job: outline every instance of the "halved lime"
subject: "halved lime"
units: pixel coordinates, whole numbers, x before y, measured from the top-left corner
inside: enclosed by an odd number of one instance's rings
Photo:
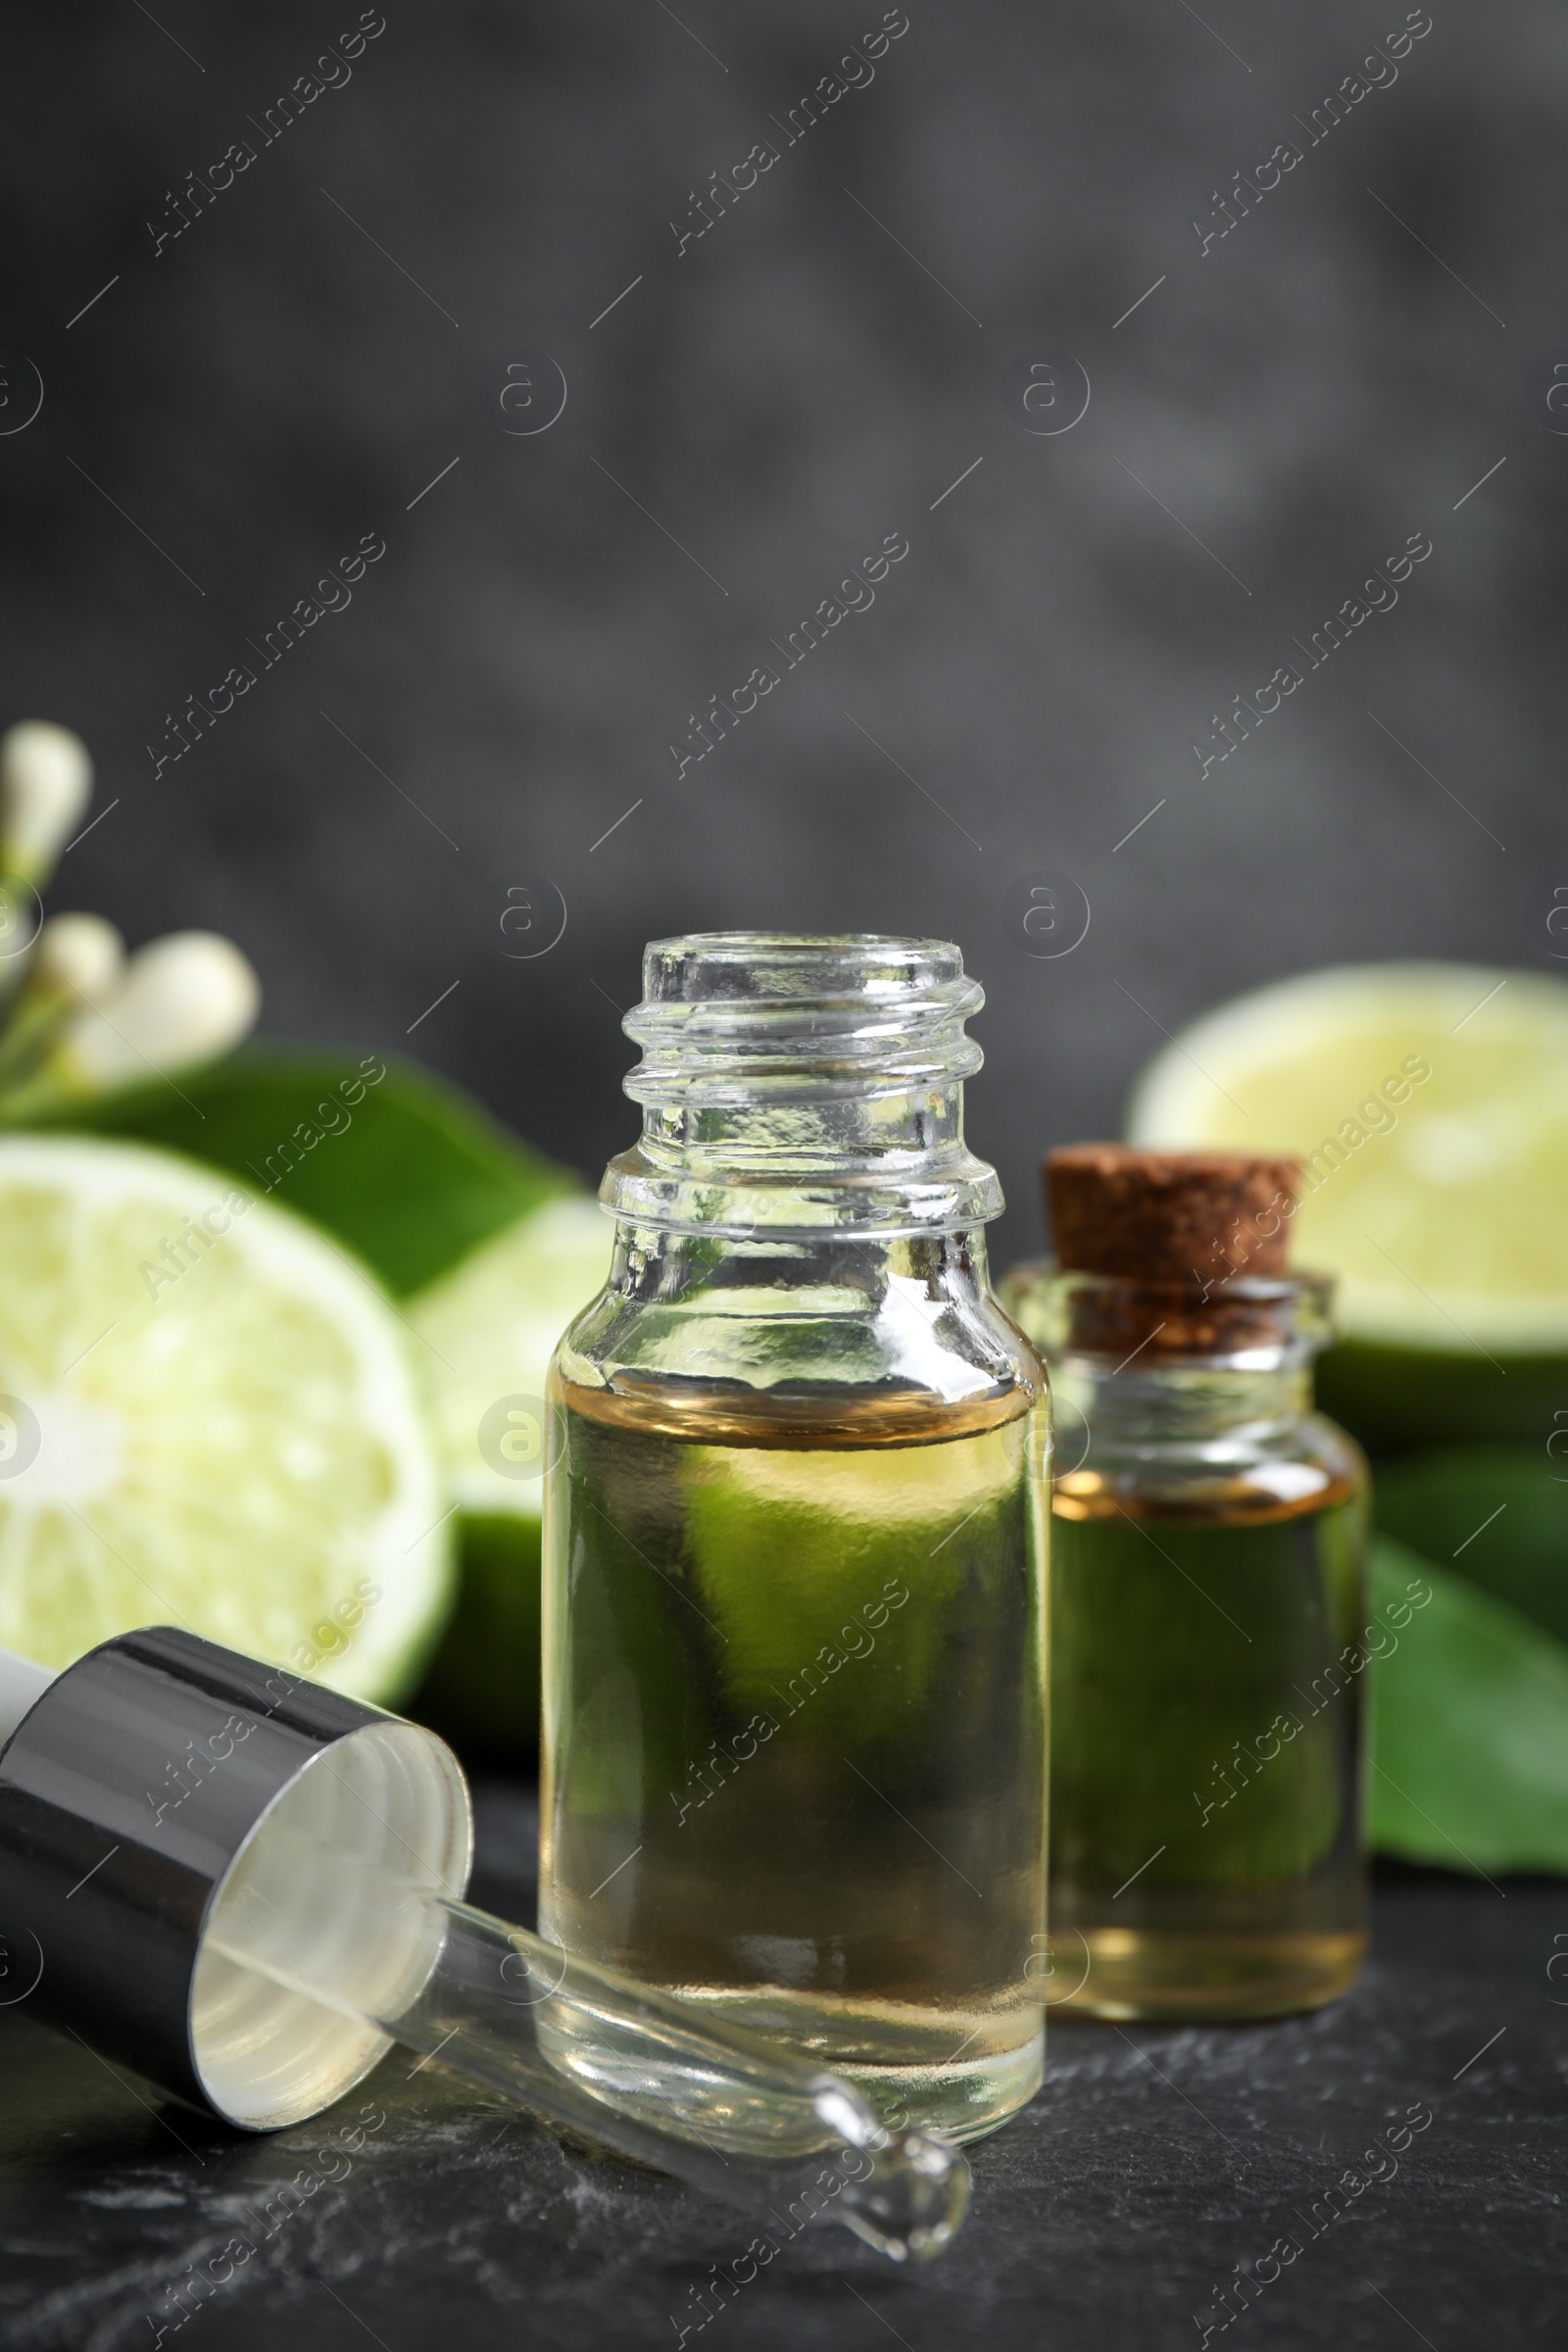
[[[409,1317],[428,1345],[434,1414],[450,1491],[460,1503],[461,1581],[454,1616],[419,1693],[419,1712],[458,1739],[507,1752],[531,1748],[537,1739],[540,1642],[540,1522],[547,1450],[544,1395],[551,1356],[563,1330],[605,1284],[614,1229],[591,1196],[575,1196],[548,1202],[494,1237],[409,1302]]]
[[[450,1546],[440,1476],[400,1322],[368,1275],[319,1233],[221,1172],[139,1146],[55,1135],[0,1137],[0,1642],[56,1667],[128,1627],[168,1622],[377,1701],[397,1696],[416,1672],[450,1596]]]
[[[1140,1145],[1299,1152],[1305,1169],[1296,1224],[1295,1260],[1338,1275],[1340,1320],[1349,1346],[1329,1368],[1329,1386],[1350,1401],[1352,1418],[1380,1435],[1534,1434],[1553,1395],[1568,1389],[1568,983],[1550,975],[1442,963],[1392,963],[1312,973],[1241,998],[1194,1023],[1154,1059],[1136,1089],[1128,1114],[1128,1136]]]

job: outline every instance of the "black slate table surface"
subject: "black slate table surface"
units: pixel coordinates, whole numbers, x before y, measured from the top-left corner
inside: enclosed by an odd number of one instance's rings
[[[24,2002],[0,2010],[0,2342],[24,2352],[120,2352],[120,2347],[414,2352],[526,2346],[615,2352],[701,2344],[704,2352],[880,2352],[976,2344],[987,2352],[1322,2346],[1455,2352],[1567,2341],[1568,1958],[1568,1886],[1384,1871],[1377,1884],[1374,1955],[1360,1984],[1327,2013],[1255,2027],[1160,2029],[1053,2020],[1044,2094],[1004,2132],[975,2147],[972,2217],[946,2256],[913,2275],[885,2264],[838,2228],[806,2230],[762,2268],[748,2262],[749,2222],[670,2181],[573,2143],[435,2067],[394,2053],[351,2099],[305,2129],[255,2139],[214,2128],[28,2019]],[[515,1918],[531,1918],[534,1816],[528,1789],[497,1782],[480,1785],[477,1899]]]

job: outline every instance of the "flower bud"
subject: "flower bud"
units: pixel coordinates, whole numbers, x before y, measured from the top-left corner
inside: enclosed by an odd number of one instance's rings
[[[102,917],[87,913],[68,913],[49,918],[42,927],[28,976],[29,991],[68,1002],[78,999],[89,1004],[103,1004],[121,984],[125,964],[123,941],[117,927]]]
[[[53,870],[61,850],[75,831],[91,798],[92,766],[86,748],[74,732],[49,722],[34,720],[14,724],[0,739],[0,868],[37,887]]]
[[[185,932],[159,939],[131,956],[121,983],[101,1008],[84,1008],[69,1025],[52,1059],[59,1077],[74,1091],[92,1092],[143,1082],[147,1077],[217,1058],[247,1035],[259,1010],[260,987],[250,962],[230,941],[213,933]]]

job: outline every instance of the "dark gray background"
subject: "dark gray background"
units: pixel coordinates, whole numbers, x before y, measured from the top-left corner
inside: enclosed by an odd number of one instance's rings
[[[592,1173],[630,1133],[617,1011],[635,997],[640,944],[682,927],[868,927],[956,937],[991,995],[969,1126],[1009,1189],[1002,1261],[1034,1243],[1038,1150],[1116,1123],[1129,1078],[1161,1038],[1220,995],[1322,961],[1417,955],[1538,965],[1564,858],[1558,785],[1568,450],[1544,402],[1568,309],[1562,265],[1568,22],[1544,0],[1433,0],[1433,30],[1231,235],[1202,253],[1195,229],[1237,166],[1250,172],[1406,13],[1400,0],[1108,0],[1093,7],[908,0],[909,32],[711,231],[678,255],[671,226],[882,15],[874,0],[593,0],[386,6],[386,32],[158,259],[146,222],[303,73],[357,6],[16,5],[0,32],[9,282],[0,338],[43,372],[42,414],[1,444],[6,715],[51,714],[82,729],[116,808],[72,855],[50,904],[102,907],[135,938],[191,924],[229,930],[261,969],[269,1033],[408,1049],[465,1081],[535,1142]],[[1419,529],[1435,555],[1238,756],[1200,781],[1190,743]],[[893,530],[911,554],[710,759],[676,782],[667,743]],[[367,530],[388,555],[181,762],[151,775],[166,712],[208,687]],[[1040,866],[1075,875],[1095,910],[1089,938],[1063,961],[1030,960],[1007,928],[1007,886]],[[1088,415],[1056,438],[1021,429],[1019,363],[1067,350],[1091,379]],[[565,937],[538,961],[507,961],[499,920],[523,874],[549,876],[570,908]],[[524,349],[553,354],[570,397],[551,431],[509,438],[499,393]]]

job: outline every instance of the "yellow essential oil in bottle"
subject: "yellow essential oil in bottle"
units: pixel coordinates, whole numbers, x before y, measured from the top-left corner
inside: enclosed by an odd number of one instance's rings
[[[1060,1271],[1012,1277],[1008,1298],[1049,1355],[1062,1433],[1053,1507],[1051,1897],[1053,1980],[1063,2005],[1110,2017],[1245,2017],[1308,2008],[1334,1998],[1355,1979],[1366,1951],[1366,1874],[1360,1809],[1367,1628],[1365,1461],[1347,1435],[1310,1410],[1310,1357],[1327,1336],[1327,1285],[1285,1272],[1295,1162],[1082,1145],[1053,1154],[1046,1165]]]
[[[980,1223],[1001,1205],[994,1175],[961,1143],[960,1080],[979,1060],[962,1028],[981,993],[942,943],[740,935],[656,944],[647,954],[644,1002],[626,1022],[646,1055],[627,1087],[645,1105],[644,1140],[606,1178],[618,1237],[610,1287],[565,1335],[555,1362],[546,1526],[541,1930],[561,1943],[784,2038],[858,2083],[887,2119],[970,2136],[1000,2123],[1038,2087],[1043,2057],[1037,1964],[1044,1926],[1047,1420],[1041,1364],[989,1294]]]

